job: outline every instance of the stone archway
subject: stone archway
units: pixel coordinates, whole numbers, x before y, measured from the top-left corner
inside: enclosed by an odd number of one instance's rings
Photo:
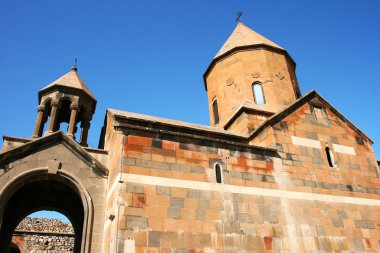
[[[3,206],[2,222],[0,229],[0,252],[10,252],[11,239],[14,231],[19,222],[29,214],[42,209],[47,210],[57,211],[67,216],[73,226],[75,234],[74,253],[90,251],[85,249],[86,248],[87,227],[88,223],[91,204],[87,202],[90,198],[86,197],[84,192],[68,177],[61,174],[35,173],[31,173],[10,184],[2,195],[0,200]]]

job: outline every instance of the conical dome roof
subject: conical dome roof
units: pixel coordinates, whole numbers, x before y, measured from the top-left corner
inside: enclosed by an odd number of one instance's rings
[[[226,53],[232,49],[238,47],[254,45],[266,45],[274,47],[279,49],[284,50],[284,49],[275,43],[264,37],[243,24],[240,21],[230,36],[221,48],[214,58],[214,59]]]
[[[77,89],[82,90],[88,95],[96,101],[95,97],[86,85],[81,79],[77,72],[77,68],[76,67],[72,67],[71,71],[64,75],[59,78],[47,86],[40,90],[40,93],[51,88],[55,86],[63,86]]]

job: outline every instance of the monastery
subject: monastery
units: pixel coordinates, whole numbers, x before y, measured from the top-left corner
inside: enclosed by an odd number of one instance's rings
[[[296,63],[285,49],[239,22],[235,29],[211,62],[203,77],[208,99],[211,127],[113,109],[107,109],[98,148],[87,147],[87,139],[91,120],[96,108],[97,99],[79,75],[76,67],[38,92],[38,107],[35,126],[30,138],[3,136],[3,148],[0,152],[0,252],[22,252],[11,239],[18,224],[29,214],[39,210],[57,211],[67,216],[72,224],[74,232],[74,253],[216,253],[287,252],[380,252],[380,188],[379,165],[372,148],[373,141],[314,90],[301,94],[295,71]],[[68,123],[68,131],[60,131],[60,125]]]

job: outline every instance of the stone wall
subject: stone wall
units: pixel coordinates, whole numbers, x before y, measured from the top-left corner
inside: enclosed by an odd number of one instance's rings
[[[137,136],[128,131],[123,140],[123,155],[114,171],[115,175],[107,198],[111,236],[117,239],[112,241],[108,252],[210,252],[214,253],[239,252],[342,252],[346,251],[357,252],[380,251],[378,237],[380,229],[380,208],[378,183],[373,184],[367,192],[359,191],[347,182],[338,187],[329,180],[329,173],[345,174],[347,181],[361,174],[361,178],[372,174],[372,181],[378,180],[375,171],[371,170],[365,160],[357,170],[347,168],[342,155],[335,156],[340,159],[339,169],[330,168],[324,157],[322,164],[314,164],[304,167],[294,161],[301,160],[307,165],[301,158],[307,156],[290,150],[285,152],[293,155],[286,155],[279,151],[275,152],[226,146],[219,148],[210,141],[200,141],[156,135]],[[216,183],[215,164],[221,164],[222,170],[222,184]],[[307,150],[311,162],[317,158],[316,151]],[[353,164],[363,151],[355,146],[358,155],[351,158]],[[361,185],[360,189],[369,189],[369,185]]]
[[[71,223],[62,222],[58,219],[38,218],[34,218],[26,217],[17,227],[14,233],[12,240],[19,248],[21,252],[29,253],[36,252],[73,252],[74,242],[74,231]]]

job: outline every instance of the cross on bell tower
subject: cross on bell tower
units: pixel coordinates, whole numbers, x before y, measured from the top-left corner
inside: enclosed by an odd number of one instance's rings
[[[88,131],[90,127],[90,122],[95,111],[97,101],[92,93],[78,75],[76,64],[74,64],[69,72],[47,86],[39,91],[38,96],[39,103],[38,108],[38,113],[34,131],[33,138],[38,138],[44,135],[48,135],[56,131],[60,130],[61,123],[68,123],[67,135],[75,140],[75,134],[77,131],[77,124],[80,122],[81,135],[80,136],[79,144],[86,147],[89,145],[87,143]],[[45,123],[49,120],[47,130],[43,134]]]

